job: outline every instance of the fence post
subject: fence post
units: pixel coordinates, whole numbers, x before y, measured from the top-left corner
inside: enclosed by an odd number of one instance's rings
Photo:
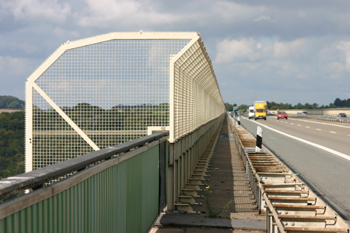
[[[174,173],[174,143],[169,143],[169,157],[168,164],[167,187],[167,209],[170,211],[174,211],[175,209],[175,204],[174,206],[175,201],[174,199],[175,185],[174,178],[175,180]]]
[[[262,146],[262,133],[263,135],[262,129],[259,125],[257,128],[257,132],[256,145],[256,152],[261,152]]]

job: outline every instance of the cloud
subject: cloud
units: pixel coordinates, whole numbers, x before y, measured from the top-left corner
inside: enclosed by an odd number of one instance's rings
[[[9,72],[11,69],[11,73],[12,73],[15,75],[23,75],[30,70],[31,70],[31,67],[30,66],[32,65],[30,59],[26,58],[15,57],[5,56],[0,56],[0,71],[4,71]]]
[[[350,62],[350,42],[328,37],[299,38],[291,41],[284,41],[277,39],[273,42],[268,43],[262,42],[258,39],[249,38],[233,39],[225,39],[217,43],[216,59],[214,65],[230,74],[231,78],[224,78],[219,82],[223,82],[228,86],[237,86],[237,79],[241,83],[239,88],[234,90],[247,89],[253,83],[259,87],[259,92],[267,92],[263,90],[267,88],[270,92],[264,94],[271,100],[282,97],[276,97],[270,93],[285,92],[307,92],[297,97],[299,103],[308,95],[322,91],[326,93],[332,93],[321,97],[315,94],[319,99],[314,98],[309,102],[328,103],[323,99],[331,98],[343,95],[349,91],[350,80],[347,78],[350,74],[348,69]],[[288,95],[282,95],[286,102],[292,102],[288,100]],[[219,76],[226,76],[226,74],[220,72]]]
[[[226,39],[222,41],[217,44],[217,54],[215,59],[215,63],[227,63],[235,61],[251,61],[255,60],[260,56],[260,52],[259,51],[262,47],[262,45],[251,38],[244,38],[240,40],[232,40]]]
[[[350,41],[341,41],[341,43],[340,41],[336,47],[338,49],[342,51],[343,53],[343,57],[344,55],[343,59],[345,64],[345,67],[346,71],[350,71]]]
[[[1,7],[5,8],[11,12],[17,21],[40,20],[47,20],[51,22],[58,23],[64,23],[70,13],[71,9],[70,4],[66,2],[62,4],[55,0],[47,0],[43,1],[39,0],[6,0],[1,3]]]
[[[0,69],[1,93],[10,93],[14,86],[24,85],[26,79],[61,43],[116,31],[195,31],[200,32],[208,52],[213,60],[214,70],[223,89],[222,94],[226,102],[231,100],[231,86],[238,87],[235,92],[244,96],[251,84],[251,80],[255,78],[260,90],[268,90],[273,97],[278,91],[293,90],[299,93],[296,101],[301,102],[311,96],[319,103],[329,103],[337,97],[345,98],[345,93],[349,93],[350,51],[349,45],[350,17],[349,11],[350,1],[330,2],[326,0],[293,1],[229,0],[184,0],[172,1],[154,0],[150,1],[138,0],[78,0],[74,1],[60,0],[1,0],[0,5]],[[275,100],[288,102],[289,95],[280,95],[287,100]],[[316,93],[322,89],[321,95]],[[2,82],[7,79],[5,86]]]
[[[271,17],[271,16],[266,15],[262,15],[258,17],[253,20],[254,21],[258,21],[256,22],[261,21],[269,21],[273,22],[272,18]]]
[[[283,41],[279,39],[275,39],[275,41],[263,39],[262,41],[268,41],[268,43],[259,41],[253,38],[243,38],[236,40],[225,39],[217,43],[216,48],[216,52],[215,63],[219,64],[223,63],[246,62],[259,62],[263,60],[267,64],[277,67],[279,66],[286,67],[286,64],[300,64],[306,63],[318,64],[316,63],[328,64],[343,63],[350,66],[350,42],[340,41],[334,41],[334,39],[312,37],[314,38],[300,38],[290,41]]]
[[[182,18],[179,14],[175,14],[162,12],[158,12],[154,10],[151,4],[147,2],[141,2],[129,0],[119,0],[121,1],[111,0],[98,1],[92,0],[86,0],[87,6],[84,10],[80,12],[76,12],[73,16],[77,21],[79,26],[86,27],[109,27],[117,25],[124,27],[128,25],[142,25],[144,24],[148,27],[154,25],[162,25],[186,20],[184,15]]]
[[[256,61],[260,59],[268,59],[266,60],[276,59],[279,61],[282,59],[306,59],[313,60],[315,47],[313,45],[313,39],[300,38],[293,41],[283,41],[277,40],[271,45],[266,45],[264,46],[253,38],[243,38],[239,40],[233,40],[225,39],[217,44],[217,53],[215,61],[217,63],[228,63],[233,62],[252,61]]]
[[[229,22],[236,21],[236,23],[241,23],[238,21],[242,21],[250,20],[254,18],[259,18],[264,16],[262,15],[265,10],[265,8],[261,6],[251,6],[228,1],[215,1],[215,2],[212,6],[214,15],[218,18],[222,19],[224,21]]]
[[[307,56],[311,54],[307,53],[309,52],[310,45],[312,44],[312,40],[304,38],[300,38],[292,41],[276,41],[273,46],[273,56],[279,59],[287,58],[289,59],[295,57]]]
[[[1,80],[0,91],[1,95],[12,95],[24,100],[24,89],[25,83],[30,74],[34,71],[33,67],[38,67],[41,61],[31,58],[32,59],[19,57],[4,56],[0,56],[0,82]]]

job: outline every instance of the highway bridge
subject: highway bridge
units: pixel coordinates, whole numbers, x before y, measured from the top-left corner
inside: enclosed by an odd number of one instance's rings
[[[200,34],[193,32],[141,32],[111,33],[62,44],[28,79],[26,85],[26,173],[0,180],[0,198],[5,201],[0,204],[0,232],[147,232],[165,207],[169,211],[181,213],[194,213],[193,205],[195,198],[204,198],[199,194],[204,192],[209,168],[216,141],[226,115],[224,104],[212,65]],[[271,151],[266,155],[271,162],[274,153],[287,165],[278,164],[278,175],[286,176],[289,183],[278,184],[289,189],[301,185],[303,190],[287,190],[287,193],[312,194],[313,200],[319,199],[322,206],[312,204],[307,197],[303,207],[297,207],[323,216],[316,216],[317,228],[312,228],[315,222],[305,222],[303,217],[296,225],[286,226],[269,203],[266,189],[276,184],[262,183],[253,176],[258,174],[250,159],[252,152],[243,146],[239,136],[246,134],[250,141],[255,141],[253,136],[232,126],[232,131],[250,181],[250,185],[259,208],[260,214],[266,214],[268,232],[296,232],[305,231],[326,232],[349,232],[349,227],[342,218],[349,221],[349,202],[348,193],[349,164],[347,147],[350,137],[346,134],[348,128],[329,124],[313,123],[299,119],[277,120],[270,118],[266,121],[249,121],[242,118],[242,124],[254,134],[257,124],[264,124],[264,143]],[[27,193],[7,201],[6,197],[24,192]],[[331,208],[326,207],[322,199],[326,201]],[[292,174],[286,167],[292,168]]]

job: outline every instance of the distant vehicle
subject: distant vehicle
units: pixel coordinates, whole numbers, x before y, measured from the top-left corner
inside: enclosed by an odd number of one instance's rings
[[[286,112],[284,111],[278,111],[277,114],[277,120],[282,119],[286,119],[287,121],[288,117],[288,116]]]
[[[306,112],[298,112],[297,115],[308,115],[308,113]]]
[[[276,115],[271,112],[267,110],[267,116],[273,116]]]
[[[339,112],[338,117],[346,117],[348,116],[344,113],[340,113]]]
[[[267,102],[265,101],[255,101],[254,104],[255,114],[254,118],[255,120],[260,119],[262,119],[266,120],[267,104]]]
[[[255,115],[255,111],[254,106],[250,106],[248,110],[248,118],[250,119],[254,117]]]

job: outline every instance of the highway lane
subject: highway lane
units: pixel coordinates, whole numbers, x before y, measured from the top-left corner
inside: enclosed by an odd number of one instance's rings
[[[347,146],[341,146],[347,158],[343,158],[300,141],[291,138],[271,130],[263,126],[263,143],[268,148],[296,173],[298,173],[301,179],[305,181],[310,188],[311,188],[325,201],[346,220],[350,221],[350,158],[349,153],[350,143],[346,140],[350,140],[350,136],[343,136],[349,134],[349,129],[341,127],[293,120],[276,120],[270,117],[267,121],[261,120],[256,121],[274,129],[282,131],[290,135],[297,137],[299,136],[306,140],[311,139],[316,143],[328,143],[328,145],[337,145],[336,141],[332,143],[326,142],[340,140],[345,137]],[[241,118],[242,125],[255,136],[257,125],[255,121]],[[337,132],[331,134],[329,131]]]
[[[290,118],[287,120],[279,120],[275,117],[268,117],[267,122],[259,121],[258,122],[273,128],[314,143],[319,144],[326,147],[345,154],[350,156],[350,125],[328,123],[316,121],[311,121],[303,119],[296,119]]]

